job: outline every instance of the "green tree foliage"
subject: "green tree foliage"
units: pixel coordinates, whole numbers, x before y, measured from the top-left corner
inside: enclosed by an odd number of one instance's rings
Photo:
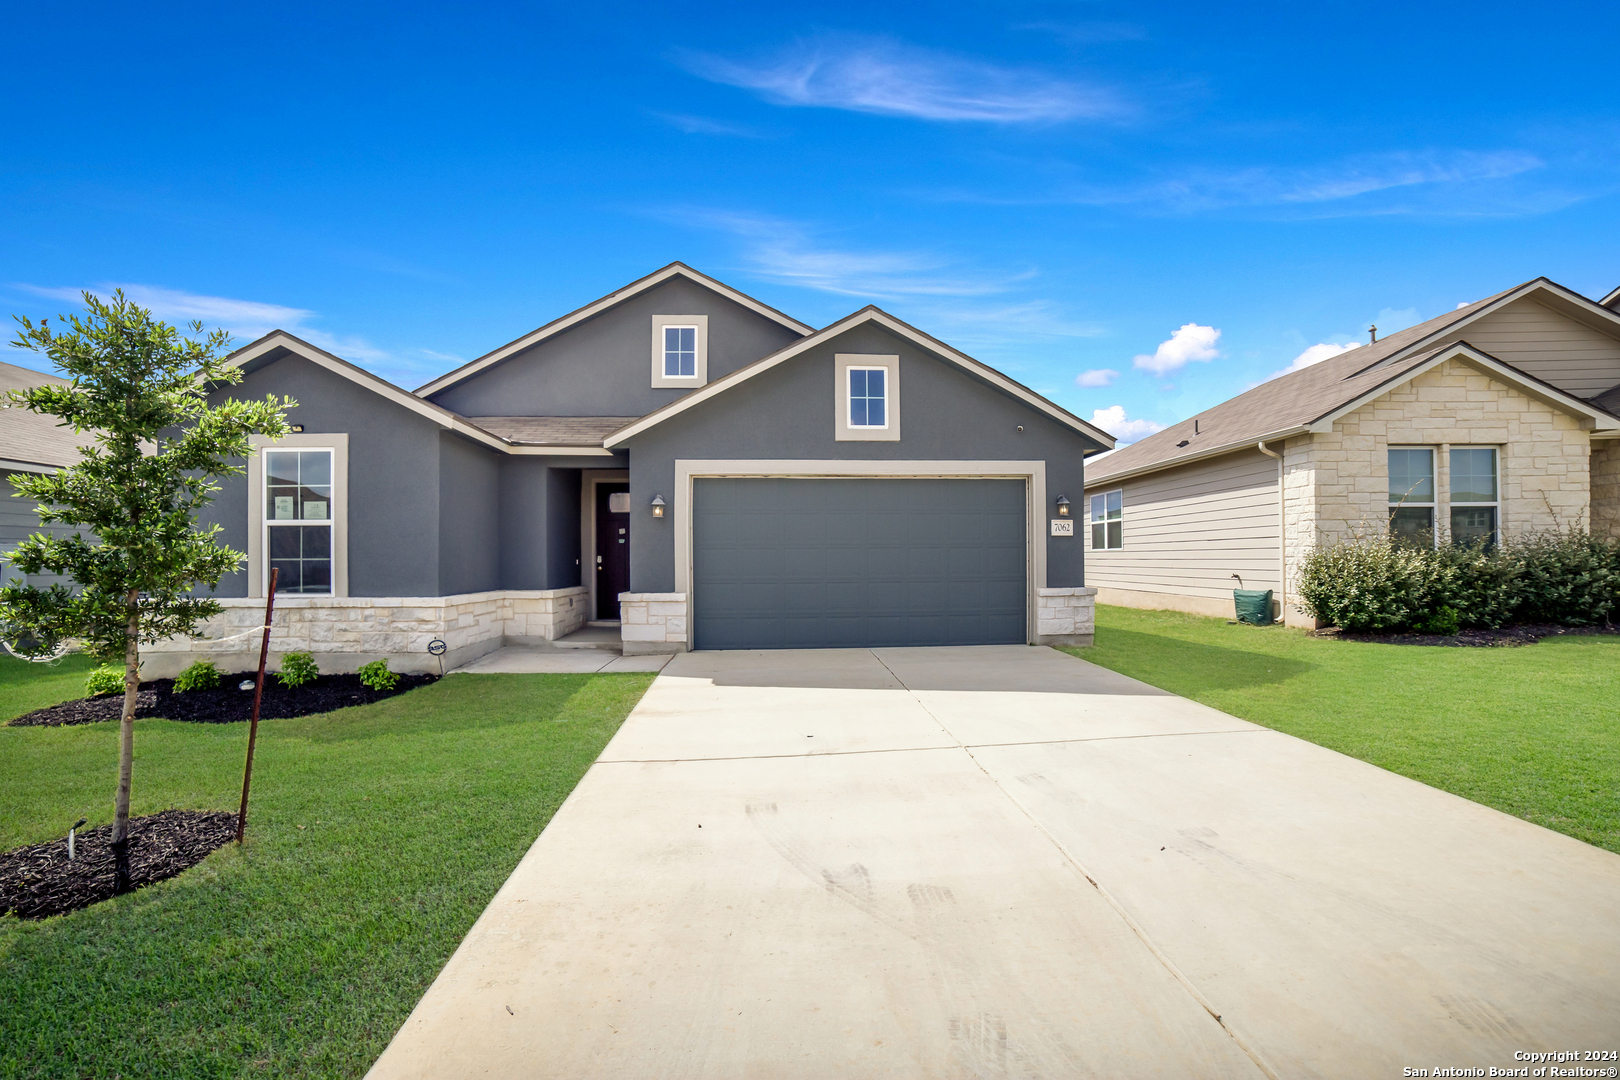
[[[230,336],[192,322],[189,338],[116,292],[107,301],[85,292],[85,314],[59,319],[61,330],[20,317],[21,330],[12,345],[44,354],[70,383],[9,391],[9,405],[57,417],[62,425],[93,438],[78,464],[52,473],[14,477],[19,492],[38,501],[40,520],[85,528],[67,537],[36,534],[20,543],[9,558],[24,574],[62,574],[77,585],[42,588],[18,582],[0,589],[0,633],[36,655],[48,654],[67,638],[79,639],[102,660],[123,660],[125,695],[113,841],[120,889],[127,887],[128,807],[141,644],[196,632],[199,624],[223,610],[209,594],[222,576],[239,568],[244,555],[217,543],[218,526],[199,530],[195,515],[218,492],[217,477],[242,473],[254,433],[279,438],[288,431],[284,410],[296,404],[289,399],[208,403],[209,390],[241,381],[241,375],[222,355]]]

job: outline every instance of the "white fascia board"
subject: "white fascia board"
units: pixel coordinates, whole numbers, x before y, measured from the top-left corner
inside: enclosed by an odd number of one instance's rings
[[[512,444],[503,446],[504,453],[520,456],[576,457],[614,457],[617,453],[598,444],[579,446],[538,445],[532,444]]]
[[[444,429],[451,430],[492,448],[507,451],[512,448],[505,441],[441,407],[425,401],[413,394],[303,341],[284,331],[276,330],[227,358],[230,366],[240,368],[276,348],[283,348],[434,422]]]
[[[617,291],[557,319],[419,388],[416,393],[424,396],[436,393],[460,382],[511,356],[572,327],[636,295],[677,276],[683,276],[733,301],[802,335],[812,334],[813,328],[681,263],[674,263]]]
[[[1311,423],[1308,429],[1314,433],[1328,433],[1339,419],[1449,360],[1460,359],[1523,393],[1544,403],[1591,421],[1593,431],[1599,432],[1620,429],[1620,420],[1576,397],[1528,376],[1521,371],[1465,343],[1438,350],[1430,359],[1371,389]]]
[[[1612,309],[1620,305],[1620,287],[1617,287],[1597,302],[1603,307]]]
[[[1120,481],[1244,450],[1255,449],[1258,443],[1270,443],[1312,432],[1312,428],[1302,425],[1296,426],[1207,448],[1170,459],[1143,465],[1116,473],[1108,473],[1097,477],[1085,476],[1085,486],[1088,491],[1096,487],[1109,487]]]
[[[46,474],[55,472],[61,468],[68,468],[69,464],[57,465],[52,465],[14,460],[0,459],[0,470],[19,472],[28,472]],[[0,496],[10,495],[9,491],[0,490]]]
[[[993,385],[1065,425],[1111,449],[1116,445],[1114,438],[991,368],[918,331],[875,307],[868,307],[772,354],[688,394],[607,436],[602,445],[613,447],[723,392],[863,323],[874,322],[984,379]]]

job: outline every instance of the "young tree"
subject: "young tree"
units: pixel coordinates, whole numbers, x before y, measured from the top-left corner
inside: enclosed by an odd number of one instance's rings
[[[128,823],[141,643],[196,633],[200,623],[223,610],[207,593],[245,557],[217,542],[218,525],[200,531],[194,517],[219,489],[215,478],[242,473],[253,433],[280,438],[288,429],[283,410],[296,405],[291,399],[208,403],[209,389],[241,381],[241,372],[223,361],[229,334],[190,324],[198,339],[188,338],[126,299],[120,289],[107,301],[85,292],[86,317],[71,316],[66,333],[18,316],[22,328],[12,345],[42,353],[72,382],[10,391],[8,405],[58,417],[63,425],[94,436],[78,464],[54,472],[12,479],[19,492],[38,501],[40,520],[88,528],[66,536],[32,535],[19,544],[9,558],[24,574],[64,574],[78,585],[77,590],[58,584],[45,589],[17,582],[0,589],[0,631],[33,655],[49,653],[67,638],[79,638],[104,662],[122,656],[125,669],[119,771],[113,839],[118,893],[129,889]]]

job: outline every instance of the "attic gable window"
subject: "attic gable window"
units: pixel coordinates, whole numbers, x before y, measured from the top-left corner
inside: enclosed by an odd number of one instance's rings
[[[681,315],[653,315],[651,329],[651,387],[686,391],[707,385],[707,354],[708,316],[697,314]]]
[[[664,376],[668,378],[695,379],[697,375],[697,326],[664,326]]]
[[[883,429],[887,427],[887,416],[886,369],[881,367],[852,367],[847,370],[849,381],[849,414],[848,423],[851,428],[872,428]]]

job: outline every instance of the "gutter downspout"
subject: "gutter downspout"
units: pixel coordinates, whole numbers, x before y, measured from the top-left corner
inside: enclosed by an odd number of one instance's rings
[[[1277,460],[1277,478],[1279,541],[1279,621],[1286,622],[1286,531],[1284,481],[1284,459],[1281,453],[1268,449],[1264,441],[1260,441],[1256,445],[1261,452]]]

